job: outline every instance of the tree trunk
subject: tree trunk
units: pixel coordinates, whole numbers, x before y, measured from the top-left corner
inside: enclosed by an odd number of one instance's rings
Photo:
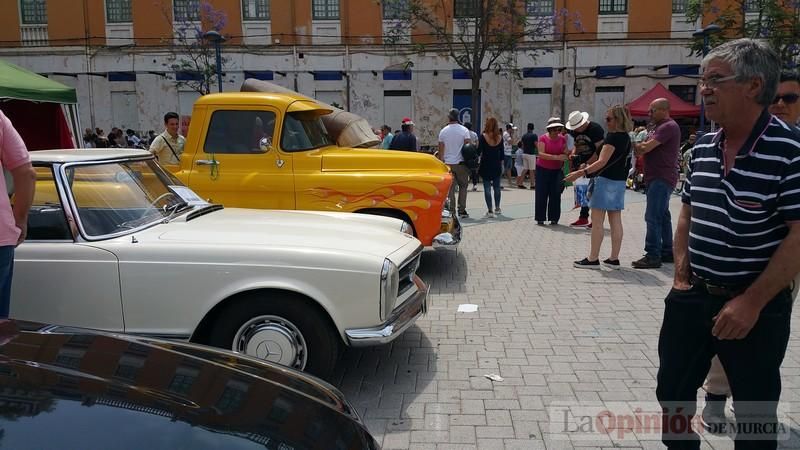
[[[471,77],[471,109],[472,107],[471,119],[473,126],[473,130],[480,134],[483,128],[479,114],[481,101],[480,94],[480,88],[481,74],[478,70],[477,73],[473,73]]]

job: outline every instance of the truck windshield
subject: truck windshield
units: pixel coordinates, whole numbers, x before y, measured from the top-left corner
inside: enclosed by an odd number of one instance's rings
[[[281,148],[285,151],[302,151],[327,146],[332,144],[332,140],[328,135],[319,115],[312,112],[293,112],[286,115],[283,123],[283,127],[281,135]]]

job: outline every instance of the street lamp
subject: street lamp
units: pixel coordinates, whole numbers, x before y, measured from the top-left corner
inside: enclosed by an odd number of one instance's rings
[[[213,43],[215,48],[216,58],[216,68],[218,87],[219,92],[222,92],[222,73],[221,50],[221,43],[227,39],[220,34],[220,33],[214,30],[211,30],[203,33],[203,38]]]
[[[709,48],[709,36],[712,34],[716,34],[722,31],[721,27],[712,23],[701,29],[696,30],[692,35],[695,38],[703,37],[703,46],[702,53],[704,58],[708,54]],[[704,101],[701,93],[700,116],[700,133],[704,133],[705,129],[705,122]]]

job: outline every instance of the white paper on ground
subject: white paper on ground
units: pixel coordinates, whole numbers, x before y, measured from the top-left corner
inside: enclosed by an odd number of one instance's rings
[[[478,308],[478,305],[472,304],[460,304],[458,307],[457,312],[470,313],[476,312]]]
[[[486,374],[483,376],[493,381],[500,382],[504,381],[504,378],[498,374],[490,373],[491,374]]]

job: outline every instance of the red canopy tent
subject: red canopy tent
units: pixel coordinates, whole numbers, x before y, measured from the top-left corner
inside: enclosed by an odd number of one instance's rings
[[[647,117],[649,112],[650,103],[654,100],[660,98],[664,98],[668,100],[670,104],[670,117],[685,117],[692,118],[699,117],[700,111],[700,106],[685,101],[664,87],[661,83],[657,83],[656,85],[631,102],[627,106],[632,117]]]

